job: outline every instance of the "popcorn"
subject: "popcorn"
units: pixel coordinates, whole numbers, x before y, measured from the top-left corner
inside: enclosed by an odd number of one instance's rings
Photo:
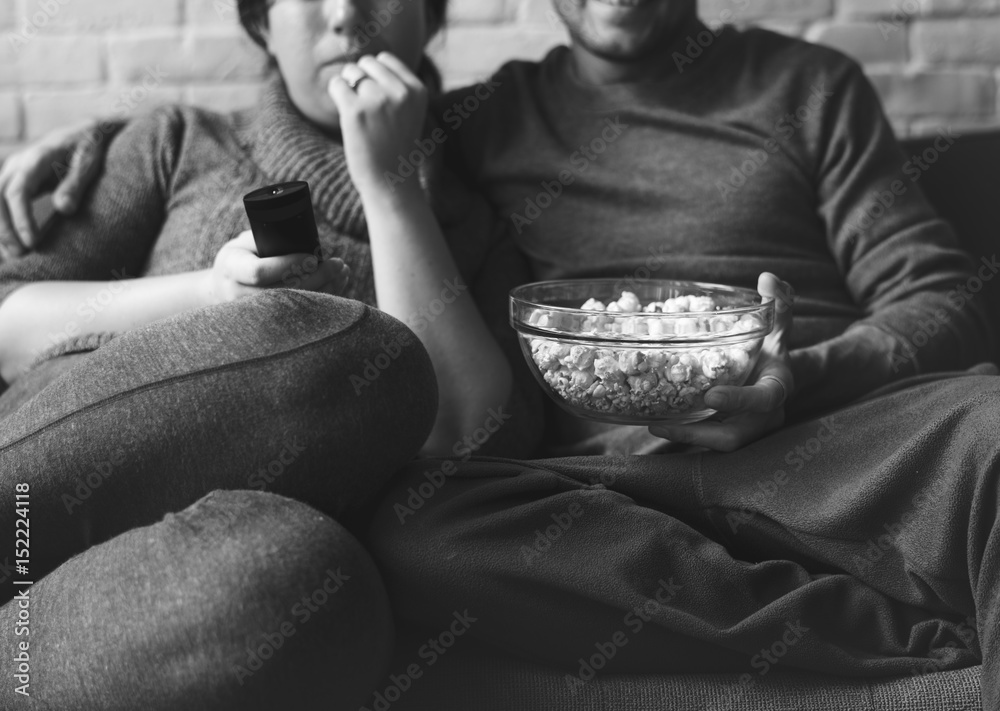
[[[562,361],[564,365],[581,370],[587,370],[594,362],[598,351],[594,348],[579,345],[575,345],[570,348],[570,352]]]
[[[637,350],[622,350],[618,357],[618,368],[627,375],[636,375],[641,372],[640,368],[645,359],[641,351]]]
[[[701,368],[705,376],[714,380],[720,378],[726,370],[728,365],[725,357],[720,349],[702,350],[700,357]]]
[[[688,381],[691,377],[691,370],[690,366],[678,363],[670,367],[667,377],[673,384],[682,384]]]
[[[704,334],[727,334],[738,335],[759,329],[763,325],[756,316],[749,314],[718,313],[711,296],[681,296],[642,306],[635,294],[623,291],[621,298],[606,303],[590,297],[580,309],[589,313],[585,316],[571,313],[550,311],[539,309],[532,312],[527,319],[528,324],[543,330],[584,333],[592,335],[619,335],[632,337],[697,336]],[[693,314],[674,319],[664,318],[658,314]]]
[[[578,390],[588,390],[592,384],[596,381],[596,377],[593,373],[588,371],[579,370],[571,373],[570,378],[570,388]]]
[[[713,299],[709,296],[689,296],[688,310],[691,312],[711,312],[715,310],[715,304]]]
[[[634,293],[625,291],[617,302],[619,309],[624,312],[638,312],[642,310],[639,299]]]
[[[707,347],[649,344],[643,347],[633,342],[617,348],[610,345],[570,345],[546,338],[535,338],[529,341],[532,358],[546,382],[556,394],[570,404],[592,412],[616,416],[669,417],[706,408],[703,394],[714,385],[741,383],[749,373],[752,354],[761,341]],[[634,293],[624,291],[620,298],[606,303],[590,298],[581,308],[593,314],[585,317],[541,311],[532,314],[529,321],[541,329],[554,328],[572,329],[574,322],[580,331],[593,335],[608,335],[611,342],[620,335],[640,341],[647,337],[713,334],[738,335],[759,329],[762,325],[756,316],[717,312],[713,298],[705,296],[683,296],[642,305]],[[704,314],[666,320],[657,314],[687,314],[692,312]]]

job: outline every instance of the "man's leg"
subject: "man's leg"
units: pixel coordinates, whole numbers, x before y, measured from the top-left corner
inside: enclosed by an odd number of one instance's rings
[[[0,541],[5,541],[0,558],[13,553],[15,507],[19,501],[30,503],[31,574],[36,578],[86,547],[189,505],[213,489],[260,489],[294,497],[338,518],[370,497],[422,446],[435,417],[437,387],[429,358],[416,337],[402,323],[360,303],[314,293],[277,289],[236,302],[183,315],[116,338],[51,383],[0,422]],[[16,499],[18,484],[29,496]]]
[[[362,546],[336,522],[304,504],[265,492],[213,492],[193,505],[150,526],[129,531],[70,560],[49,575],[0,608],[3,684],[0,688],[0,707],[7,709],[71,709],[75,711],[194,710],[311,709],[356,711],[385,672],[393,647],[393,626],[387,598],[376,568]]]
[[[398,613],[409,622],[440,625],[458,608],[479,618],[470,633],[519,654],[562,666],[583,681],[596,671],[740,671],[749,684],[778,664],[860,675],[907,674],[974,664],[984,649],[987,667],[983,678],[1000,679],[996,629],[1000,592],[996,524],[1000,415],[1000,377],[953,377],[924,383],[847,408],[833,417],[790,427],[737,453],[608,458],[587,457],[529,462],[472,460],[438,488],[420,485],[433,477],[437,462],[413,463],[382,505],[370,531],[371,549],[382,569]],[[1000,704],[992,685],[983,696]],[[967,618],[977,614],[979,634]]]

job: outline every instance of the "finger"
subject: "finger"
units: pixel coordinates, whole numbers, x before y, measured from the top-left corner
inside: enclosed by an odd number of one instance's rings
[[[372,56],[368,55],[358,59],[358,67],[366,73],[381,88],[384,93],[395,100],[400,101],[407,96],[409,89],[399,76],[389,67]],[[366,82],[362,82],[357,89],[360,96]]]
[[[705,401],[708,406],[722,412],[733,413],[742,411],[751,412],[769,412],[781,407],[794,390],[794,378],[790,366],[790,359],[781,353],[762,352],[759,360],[750,378],[750,385],[738,386],[720,385],[706,391]]]
[[[326,285],[339,279],[339,271],[345,267],[340,259],[334,259],[319,263],[311,255],[296,255],[297,261],[292,267],[284,272],[280,281],[269,285],[274,288],[290,288],[311,291],[323,291]]]
[[[82,201],[84,195],[89,187],[95,180],[100,169],[102,158],[102,151],[92,142],[88,141],[77,146],[71,157],[68,171],[57,187],[53,196],[53,203],[56,210],[67,215],[75,213]]]
[[[251,251],[254,255],[258,254],[256,243],[252,230],[244,230],[225,246],[236,246]]]
[[[706,405],[721,412],[732,413],[742,412],[767,413],[779,409],[785,403],[789,390],[783,378],[776,374],[763,372],[752,386],[717,386],[708,391],[705,396]]]
[[[408,66],[392,53],[384,51],[376,55],[376,60],[383,65],[387,67],[405,84],[412,89],[422,89],[426,87],[419,78]]]
[[[299,279],[294,288],[310,291],[324,292],[339,295],[340,291],[346,284],[348,270],[346,265],[341,259],[331,259],[321,264],[314,272]]]
[[[4,190],[4,198],[16,236],[23,246],[30,249],[36,245],[38,232],[32,212],[31,201],[33,195],[25,177],[21,175],[14,175]]]
[[[337,279],[329,283],[323,290],[324,292],[334,296],[343,296],[346,292],[348,286],[350,282],[350,268],[345,264]]]
[[[246,233],[224,245],[220,253],[221,268],[226,277],[240,284],[257,287],[283,286],[289,275],[302,274],[305,278],[307,271],[315,271],[316,259],[313,255],[295,254],[261,258],[258,254],[250,236],[249,242]]]
[[[766,430],[766,422],[761,419],[757,423],[748,421],[732,422],[722,422],[708,421],[685,425],[654,425],[649,428],[651,434],[677,443],[705,447],[716,451],[729,452],[735,451],[756,438]]]
[[[330,81],[328,85],[328,92],[341,114],[345,114],[349,110],[353,109],[359,102],[359,97],[350,87],[342,76],[335,76]]]
[[[2,192],[2,184],[0,184],[0,255],[5,261],[22,255],[25,250],[14,230]]]
[[[793,315],[794,291],[791,285],[769,272],[764,272],[758,278],[758,291],[765,301],[775,301],[775,325],[771,335],[777,334],[777,341],[782,342],[787,338],[791,331]]]

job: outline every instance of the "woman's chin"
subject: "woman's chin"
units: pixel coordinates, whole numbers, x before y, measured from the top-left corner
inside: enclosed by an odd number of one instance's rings
[[[293,95],[291,99],[293,104],[306,119],[317,128],[326,133],[340,135],[339,112],[331,97],[325,96],[313,98],[309,101],[298,100]]]

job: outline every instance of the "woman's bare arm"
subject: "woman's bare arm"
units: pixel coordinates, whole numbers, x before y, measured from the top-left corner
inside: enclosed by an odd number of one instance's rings
[[[387,53],[362,58],[357,65],[370,77],[353,89],[340,77],[330,82],[331,95],[338,106],[348,164],[364,205],[369,229],[377,297],[380,309],[402,320],[413,329],[431,356],[439,386],[439,409],[434,428],[422,451],[425,455],[450,455],[456,444],[482,426],[490,409],[502,406],[510,397],[513,377],[506,357],[487,327],[460,275],[435,217],[416,178],[389,186],[383,175],[395,169],[401,154],[410,150],[426,119],[427,90],[399,59]]]
[[[259,258],[251,232],[245,232],[221,248],[211,269],[162,276],[124,279],[112,281],[40,281],[21,286],[0,303],[0,378],[11,384],[45,349],[81,335],[125,332],[183,312],[251,295],[263,289],[284,286],[283,277],[307,255],[293,255]],[[296,288],[340,294],[348,280],[348,271],[341,259],[325,260],[313,273],[301,278]]]

